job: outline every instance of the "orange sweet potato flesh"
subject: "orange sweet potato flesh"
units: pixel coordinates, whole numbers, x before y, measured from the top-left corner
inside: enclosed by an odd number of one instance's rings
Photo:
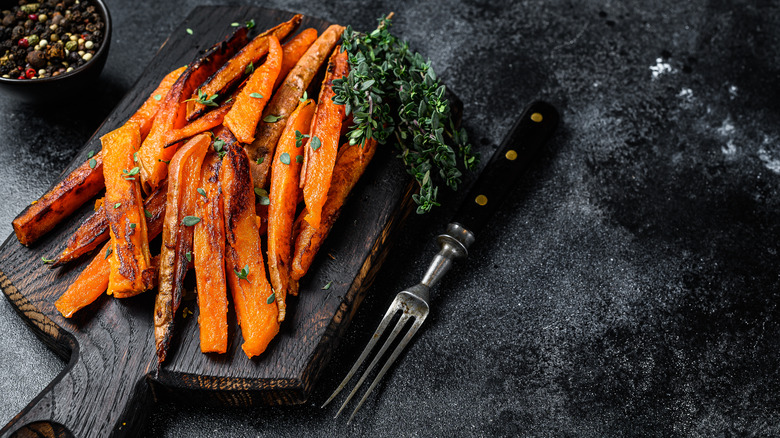
[[[270,172],[270,166],[275,150],[276,145],[285,127],[288,117],[296,108],[304,92],[341,37],[344,27],[337,25],[332,25],[322,33],[306,51],[287,76],[266,107],[263,116],[273,115],[280,118],[272,123],[261,121],[257,129],[255,141],[251,144],[244,145],[249,158],[255,187],[264,188],[268,186],[268,176]]]
[[[269,274],[276,297],[279,310],[279,322],[283,321],[286,315],[285,301],[289,285],[293,238],[292,231],[299,192],[298,182],[302,159],[303,146],[296,146],[296,130],[303,135],[308,134],[315,107],[313,100],[309,99],[300,104],[296,110],[291,114],[277,146],[272,165],[268,212],[268,238],[267,247]]]
[[[220,182],[223,192],[223,203],[225,219],[226,244],[226,270],[234,305],[244,341],[242,348],[249,358],[260,355],[279,331],[278,310],[271,287],[266,278],[255,211],[255,196],[247,156],[241,147],[235,142],[228,142],[226,146],[227,153],[223,159],[220,177]]]
[[[277,38],[273,35],[268,37],[268,44],[269,50],[266,60],[260,67],[256,68],[238,94],[233,106],[224,118],[224,124],[241,143],[250,143],[254,141],[256,129],[264,108],[271,97],[274,84],[281,68],[283,52]]]
[[[13,226],[18,239],[23,245],[30,245],[71,214],[88,200],[97,195],[104,186],[102,152],[98,152],[94,157],[89,158],[37,201],[22,212],[13,222]],[[139,127],[141,138],[145,137],[149,130],[153,119],[159,107],[159,101],[155,99],[156,95],[165,95],[184,68],[180,68],[168,74],[153,93],[127,122]],[[95,166],[89,166],[94,158]]]
[[[172,334],[174,318],[180,304],[183,291],[183,280],[189,264],[186,255],[192,251],[194,226],[184,224],[185,217],[194,216],[196,197],[200,196],[196,191],[200,178],[202,162],[211,142],[210,134],[201,134],[186,142],[171,160],[169,174],[166,212],[164,222],[158,284],[158,291],[155,302],[154,316],[156,348],[159,364],[165,360]]]
[[[227,287],[225,272],[225,240],[224,219],[222,205],[222,196],[219,184],[219,176],[221,161],[217,153],[212,148],[204,159],[199,187],[203,189],[205,195],[198,196],[196,204],[196,214],[202,220],[194,226],[194,249],[193,253],[196,276],[200,332],[200,346],[203,353],[211,352],[226,353],[228,337],[227,314],[228,310]]]
[[[103,167],[103,155],[101,151],[93,157],[88,159],[45,194],[38,200],[29,206],[13,220],[13,226],[16,236],[20,243],[29,246],[71,214],[87,201],[97,195],[104,188]],[[94,166],[89,165],[94,162]]]
[[[338,155],[326,201],[322,210],[322,220],[319,227],[314,227],[302,218],[306,215],[305,209],[300,215],[295,225],[296,231],[294,257],[292,262],[291,285],[291,290],[297,290],[298,281],[303,277],[310,267],[314,258],[337,218],[349,194],[365,170],[372,158],[376,149],[376,141],[370,138],[364,146],[343,144]]]
[[[95,249],[109,239],[109,233],[108,220],[106,216],[105,203],[101,203],[100,207],[93,214],[89,216],[69,239],[65,248],[50,266],[56,267],[74,260]],[[144,212],[147,217],[147,222],[151,220],[155,217],[161,217],[165,211],[165,204],[167,188],[167,180],[144,201]]]
[[[150,256],[145,215],[140,186],[136,176],[139,170],[134,161],[134,155],[141,143],[139,128],[131,122],[101,137],[102,149],[104,156],[104,175],[106,190],[103,206],[109,225],[112,252],[109,258],[110,270],[108,293],[120,297],[127,297],[135,295],[151,288],[153,269],[150,265]]]
[[[278,40],[282,40],[299,26],[304,16],[297,14],[293,18],[262,33],[255,37],[200,86],[200,91],[210,96],[216,94],[223,95],[227,92],[242,79],[250,63],[256,65],[264,55],[268,54],[268,36],[274,35]],[[193,120],[208,110],[208,107],[191,99],[187,104],[187,120]],[[197,93],[193,91],[192,98],[197,98]]]
[[[173,130],[169,135],[167,148],[173,146],[178,142],[204,132],[221,125],[225,116],[231,110],[234,100],[228,102],[224,102],[217,108],[209,112],[197,119],[188,123],[182,128]]]
[[[278,76],[274,85],[275,90],[282,82],[317,38],[318,34],[315,28],[306,28],[283,45],[283,60],[279,76]]]
[[[139,128],[142,140],[146,137],[151,129],[154,118],[158,111],[163,97],[166,96],[173,85],[186,68],[186,65],[173,71],[166,75],[158,86],[144,103],[128,121],[130,123],[136,124]]]
[[[316,114],[316,120],[311,131],[311,137],[307,143],[310,148],[307,152],[303,189],[304,200],[307,210],[306,221],[315,228],[319,227],[322,208],[325,203],[336,159],[342,123],[345,117],[345,106],[335,104],[332,99],[335,94],[332,87],[334,80],[339,79],[347,75],[349,71],[348,56],[346,52],[341,52],[338,45],[329,61],[328,69],[320,92]],[[312,146],[316,140],[319,139],[321,146],[315,150]]]
[[[64,317],[69,318],[79,310],[89,305],[104,293],[108,287],[110,270],[107,253],[110,247],[110,243],[105,243],[90,262],[63,294],[55,303],[56,307]],[[154,213],[148,218],[147,229],[149,239],[154,239],[162,232],[165,206],[163,202],[162,211]],[[151,263],[154,268],[159,267],[159,256],[154,256]],[[156,286],[157,275],[151,275]]]
[[[168,170],[168,163],[176,152],[177,146],[170,146],[172,136],[176,130],[186,126],[186,98],[191,95],[202,82],[217,70],[241,48],[247,43],[247,30],[242,27],[226,39],[214,46],[190,64],[176,81],[168,93],[164,96],[159,110],[156,115],[149,134],[144,140],[138,155],[140,160],[142,186],[147,193],[151,192],[164,180]]]

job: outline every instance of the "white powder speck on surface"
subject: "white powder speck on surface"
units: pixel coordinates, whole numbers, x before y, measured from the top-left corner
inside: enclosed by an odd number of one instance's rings
[[[693,97],[693,91],[689,88],[683,87],[679,93],[678,92],[678,97],[680,97],[688,101],[690,101]]]
[[[649,67],[652,73],[652,79],[656,79],[663,74],[674,73],[675,71],[669,63],[664,62],[663,58],[657,58],[655,65]]]
[[[730,85],[728,90],[731,101],[732,100],[737,97],[738,93],[738,87],[734,85]]]
[[[725,120],[722,122],[721,126],[717,128],[716,132],[723,137],[728,137],[732,135],[735,131],[735,127],[731,118],[731,116],[727,116]]]
[[[727,142],[726,146],[721,147],[721,150],[724,155],[731,156],[735,155],[737,151],[737,148],[733,141],[734,140],[729,139]]]
[[[758,151],[759,158],[767,169],[771,171],[776,174],[780,174],[780,159],[772,157],[772,155],[765,149],[762,146]]]

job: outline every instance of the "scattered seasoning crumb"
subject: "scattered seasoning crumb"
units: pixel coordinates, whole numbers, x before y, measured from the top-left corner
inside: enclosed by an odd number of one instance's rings
[[[187,27],[186,31],[189,35],[193,35],[193,33],[192,29],[188,28]]]
[[[336,260],[336,258],[333,254],[329,253],[326,255],[333,260]]]
[[[49,264],[54,262],[54,260],[52,259],[48,259],[44,257],[41,257],[42,262],[45,264]]]
[[[255,93],[251,93],[249,96],[253,98],[262,99],[263,97],[260,93],[254,92]]]
[[[268,297],[266,301],[267,304],[272,304],[275,300],[275,293],[271,293]]]
[[[154,100],[159,101],[160,101],[162,97],[161,94],[157,94],[153,96]]]
[[[269,115],[263,118],[263,120],[264,122],[269,123],[274,123],[278,121],[283,118],[280,116],[273,115]]]
[[[326,290],[330,289],[331,286],[333,282],[331,281],[330,280],[327,284],[322,287],[322,290]]]
[[[95,168],[97,163],[95,159],[93,158],[92,157],[89,161],[89,167],[93,169]]]

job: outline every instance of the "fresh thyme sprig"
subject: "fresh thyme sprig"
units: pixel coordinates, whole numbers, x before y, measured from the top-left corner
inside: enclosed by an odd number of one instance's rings
[[[478,156],[473,152],[464,129],[457,130],[453,121],[449,102],[444,96],[446,90],[437,77],[429,62],[418,53],[410,51],[408,44],[390,33],[390,18],[381,18],[377,29],[368,34],[361,34],[347,27],[342,38],[342,49],[349,54],[350,72],[347,77],[334,81],[334,103],[345,105],[346,114],[353,114],[353,123],[347,135],[351,144],[365,145],[365,140],[374,139],[382,145],[392,138],[396,139],[400,158],[404,161],[408,173],[414,176],[420,187],[419,193],[412,197],[417,205],[417,213],[426,213],[439,204],[437,200],[438,191],[437,182],[442,181],[449,187],[456,191],[461,181],[462,169],[471,170],[478,164]]]

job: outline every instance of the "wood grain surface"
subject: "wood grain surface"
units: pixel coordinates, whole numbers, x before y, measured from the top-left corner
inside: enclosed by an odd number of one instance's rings
[[[307,276],[302,281],[299,297],[290,297],[287,317],[278,336],[263,355],[250,361],[239,348],[242,342],[232,309],[229,315],[229,342],[227,354],[201,354],[199,347],[196,303],[192,298],[181,305],[195,313],[185,319],[179,316],[169,357],[162,369],[157,369],[154,351],[152,315],[153,293],[122,300],[104,296],[68,320],[59,315],[53,303],[86,265],[87,259],[59,269],[50,269],[41,263],[41,256],[51,257],[60,251],[67,238],[93,208],[89,204],[30,248],[24,247],[11,235],[0,248],[0,287],[23,318],[52,349],[69,362],[65,370],[0,431],[0,436],[70,436],[85,437],[134,435],[142,425],[152,399],[164,392],[202,402],[234,405],[303,403],[379,268],[395,230],[410,211],[410,180],[391,154],[387,149],[379,151],[343,210],[341,216]],[[197,54],[232,32],[231,23],[255,19],[257,33],[291,17],[292,13],[249,7],[199,7],[190,14],[163,45],[139,80],[62,174],[69,172],[86,158],[88,152],[100,150],[99,136],[121,125],[147,97],[167,72],[192,60]],[[306,16],[300,28],[314,27],[321,31],[330,23]]]

